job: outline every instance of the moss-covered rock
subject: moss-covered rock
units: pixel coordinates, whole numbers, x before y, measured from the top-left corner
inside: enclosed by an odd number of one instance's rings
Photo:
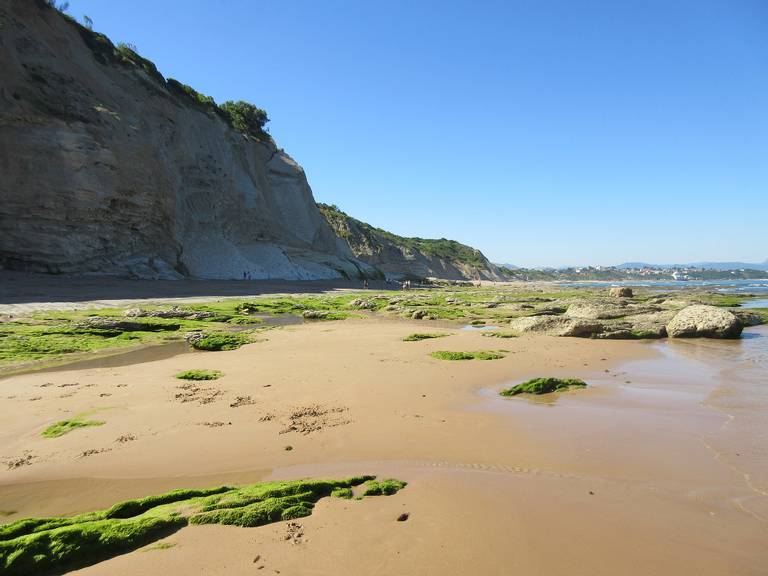
[[[187,340],[193,349],[204,351],[211,351],[234,350],[251,341],[247,335],[238,333],[208,333],[202,332],[200,333],[193,333],[187,336]]]
[[[454,361],[461,360],[492,360],[504,358],[505,356],[504,352],[500,351],[485,350],[483,351],[436,351],[430,354],[435,359]]]
[[[527,381],[500,392],[501,396],[514,396],[525,393],[539,395],[576,388],[583,388],[588,385],[583,380],[572,378],[565,378],[539,377]]]
[[[404,488],[407,484],[406,482],[395,479],[385,479],[381,480],[371,480],[366,483],[363,495],[368,496],[391,495],[395,494],[400,490]]]

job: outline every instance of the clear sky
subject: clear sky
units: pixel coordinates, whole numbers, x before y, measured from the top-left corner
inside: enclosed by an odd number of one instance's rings
[[[155,62],[160,71],[222,101],[242,98],[268,110],[272,136],[304,167],[317,200],[335,204],[359,219],[402,235],[452,238],[480,248],[492,261],[526,265],[607,264],[625,261],[684,262],[703,260],[764,261],[768,256],[768,0],[545,0],[469,1],[369,0],[184,0],[70,0],[72,16],[90,15],[98,32],[137,45],[139,53]]]

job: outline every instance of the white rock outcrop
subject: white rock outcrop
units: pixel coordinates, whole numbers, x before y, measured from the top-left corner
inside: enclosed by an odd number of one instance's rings
[[[669,337],[738,338],[743,330],[742,322],[733,314],[727,310],[713,306],[703,305],[691,305],[678,312],[666,326],[667,333]]]

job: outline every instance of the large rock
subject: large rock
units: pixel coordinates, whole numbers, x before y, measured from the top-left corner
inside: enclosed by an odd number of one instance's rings
[[[737,338],[741,334],[743,327],[742,323],[735,315],[728,311],[718,307],[703,305],[691,305],[678,312],[666,326],[667,332],[669,337]]]
[[[565,313],[566,317],[575,318],[588,319],[592,320],[618,318],[628,315],[631,312],[625,307],[619,306],[613,303],[593,302],[577,302],[570,305]]]
[[[603,331],[604,327],[601,322],[582,319],[567,318],[560,316],[530,316],[515,319],[510,322],[510,328],[515,331],[522,333],[536,333],[555,336],[586,337],[595,337]]]
[[[615,297],[625,298],[629,298],[633,297],[633,292],[631,288],[627,287],[611,287],[609,291],[610,296]]]

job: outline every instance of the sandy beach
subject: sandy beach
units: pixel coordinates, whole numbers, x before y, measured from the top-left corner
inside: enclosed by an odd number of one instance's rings
[[[0,576],[768,576],[768,295],[766,131],[766,1],[728,2],[248,2],[0,0]]]
[[[9,521],[27,516],[68,515],[106,507],[119,500],[180,488],[306,477],[337,477],[362,473],[405,479],[409,486],[393,497],[360,501],[322,499],[311,517],[301,519],[299,537],[283,522],[257,528],[190,526],[166,538],[167,549],[149,546],[75,572],[79,574],[250,574],[260,569],[279,574],[617,574],[764,574],[768,559],[765,548],[767,476],[762,445],[753,441],[755,432],[766,428],[753,403],[738,404],[739,363],[752,353],[754,373],[743,376],[758,379],[766,373],[750,348],[765,332],[740,342],[687,342],[663,344],[529,336],[498,341],[456,326],[436,327],[450,337],[406,343],[402,337],[424,329],[420,322],[374,318],[286,326],[264,333],[261,341],[225,353],[186,352],[125,365],[111,360],[0,379],[0,405],[5,418],[0,437],[0,453],[7,465],[0,473],[0,506]],[[589,389],[531,399],[499,397],[499,389],[536,375],[584,377]],[[490,361],[445,362],[428,356],[434,350],[478,350],[492,347],[507,349],[506,358]],[[85,413],[106,423],[52,439],[39,435],[52,422]],[[186,384],[173,374],[191,368],[222,370],[221,379]],[[405,511],[408,521],[395,521]]]

